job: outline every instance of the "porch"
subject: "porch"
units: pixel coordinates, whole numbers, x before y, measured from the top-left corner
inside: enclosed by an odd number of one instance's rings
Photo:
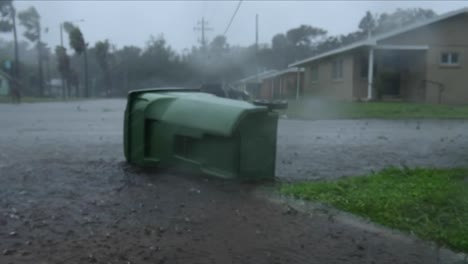
[[[356,53],[354,70],[353,97],[356,99],[388,101],[423,102],[438,103],[438,99],[443,89],[443,85],[427,79],[426,74],[426,55],[428,48],[427,46],[399,46],[377,45],[363,48]],[[373,68],[368,66],[373,64]]]

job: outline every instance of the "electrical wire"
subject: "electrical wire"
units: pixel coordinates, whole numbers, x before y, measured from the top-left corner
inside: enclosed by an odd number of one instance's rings
[[[230,21],[226,28],[226,29],[223,35],[225,36],[229,29],[239,9],[243,0],[240,0],[238,4],[234,13],[233,12],[233,16],[232,16]]]

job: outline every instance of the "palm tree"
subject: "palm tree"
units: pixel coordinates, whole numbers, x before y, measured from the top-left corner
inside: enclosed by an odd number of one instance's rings
[[[43,57],[43,44],[41,41],[41,34],[40,15],[34,7],[31,7],[26,10],[22,11],[18,13],[18,17],[21,25],[25,27],[26,31],[25,30],[24,35],[29,41],[37,43],[36,44],[38,56],[38,71],[39,87],[39,91],[40,97],[44,95],[43,69],[43,65],[42,61]]]
[[[79,55],[83,55],[84,61],[84,80],[85,92],[84,90],[85,97],[89,97],[88,74],[88,70],[87,49],[88,43],[85,42],[83,35],[80,29],[69,22],[65,22],[63,26],[65,30],[69,35],[70,46],[75,50],[75,53]]]
[[[13,5],[13,0],[2,0],[0,3],[0,32],[9,32],[13,31],[14,43],[14,74],[15,80],[13,83],[13,87],[14,93],[11,94],[15,96],[18,101],[20,100],[20,89],[18,81],[19,79],[19,59],[18,44],[16,26],[16,11]]]

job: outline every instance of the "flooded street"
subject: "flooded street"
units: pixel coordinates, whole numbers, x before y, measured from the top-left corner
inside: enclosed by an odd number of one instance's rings
[[[324,214],[307,214],[293,211],[253,195],[257,186],[222,181],[190,175],[176,175],[166,171],[136,169],[124,163],[122,140],[124,100],[97,100],[83,102],[0,105],[0,263],[346,263],[439,263],[437,252],[425,243],[404,240],[346,225]],[[467,166],[468,123],[464,121],[381,121],[377,120],[313,121],[279,120],[277,175],[282,179],[317,179],[359,174],[389,166]]]

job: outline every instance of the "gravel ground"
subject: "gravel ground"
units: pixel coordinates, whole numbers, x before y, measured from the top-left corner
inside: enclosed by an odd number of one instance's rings
[[[414,241],[402,241],[378,231],[370,231],[341,223],[324,214],[307,214],[289,209],[283,205],[270,202],[255,195],[256,186],[226,182],[194,175],[182,175],[164,171],[136,169],[125,164],[122,152],[122,123],[123,99],[81,102],[10,105],[0,105],[0,263],[232,263],[439,263],[437,252],[425,243]],[[408,165],[463,165],[464,159],[462,153],[467,139],[465,135],[457,136],[467,125],[462,122],[422,122],[417,130],[414,122],[366,121],[327,121],[307,122],[280,120],[277,174],[284,179],[319,178],[361,173],[405,160]]]

